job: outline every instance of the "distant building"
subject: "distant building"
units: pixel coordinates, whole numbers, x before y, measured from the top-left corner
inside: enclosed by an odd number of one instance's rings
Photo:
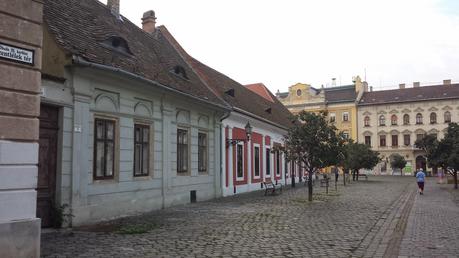
[[[414,146],[415,141],[427,134],[436,135],[439,139],[444,136],[445,130],[450,122],[459,122],[459,84],[451,84],[451,80],[444,80],[443,85],[422,86],[416,81],[411,88],[406,88],[404,84],[400,84],[398,89],[368,92],[364,93],[358,104],[358,141],[370,145],[372,149],[379,152],[383,160],[375,169],[375,173],[388,174],[392,173],[390,166],[391,156],[396,153],[402,155],[408,162],[405,171],[409,172],[421,168],[426,169],[426,159],[423,151]]]
[[[367,89],[367,82],[362,82],[359,76],[354,78],[354,84],[350,85],[329,87],[315,88],[310,85],[298,83],[289,87],[289,92],[279,92],[276,94],[278,99],[294,114],[304,110],[312,112],[327,111],[329,119],[337,128],[350,138],[357,140],[357,115],[356,102]]]

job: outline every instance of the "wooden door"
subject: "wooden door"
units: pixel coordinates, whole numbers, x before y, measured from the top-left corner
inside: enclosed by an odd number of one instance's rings
[[[52,226],[53,206],[55,201],[56,181],[57,142],[58,132],[58,109],[55,107],[43,105],[42,104],[40,113],[39,144],[39,157],[38,172],[37,195],[37,217],[42,219],[42,227],[48,227]]]

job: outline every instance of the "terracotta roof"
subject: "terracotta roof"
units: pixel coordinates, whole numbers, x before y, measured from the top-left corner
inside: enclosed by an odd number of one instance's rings
[[[255,83],[253,84],[249,84],[244,86],[261,96],[267,100],[271,102],[274,102],[274,99],[272,98],[270,93],[266,86],[262,83]]]
[[[378,104],[395,103],[406,102],[421,101],[439,99],[444,99],[459,98],[459,84],[453,84],[449,85],[438,85],[417,87],[411,88],[388,90],[381,91],[365,92],[360,100],[359,105],[371,105]]]
[[[346,86],[341,86],[335,87],[325,88],[325,98],[328,103],[350,102],[351,102],[356,100],[356,96],[355,85],[348,85]]]
[[[227,107],[227,105],[206,86],[197,75],[187,64],[169,41],[160,36],[148,34],[124,17],[120,20],[113,16],[107,6],[95,0],[45,0],[44,11],[45,22],[56,41],[66,52],[81,57],[86,61],[120,69],[159,83],[170,88],[193,96],[214,104]],[[115,44],[113,39],[118,40]],[[113,47],[120,45],[120,48]]]
[[[235,108],[237,108],[267,120],[281,127],[287,128],[292,125],[291,114],[289,110],[277,100],[269,90],[265,93],[274,101],[272,102],[245,87],[241,84],[225,75],[202,63],[189,55],[172,36],[165,27],[161,26],[158,29],[162,36],[168,39],[180,53],[189,64],[193,70],[197,73],[207,86],[218,96]]]

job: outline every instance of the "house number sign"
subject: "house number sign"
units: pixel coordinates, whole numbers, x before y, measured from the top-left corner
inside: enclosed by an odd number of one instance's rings
[[[3,43],[0,42],[0,58],[5,59],[12,61],[26,64],[30,65],[34,65],[34,50],[31,50],[17,47],[13,46]]]

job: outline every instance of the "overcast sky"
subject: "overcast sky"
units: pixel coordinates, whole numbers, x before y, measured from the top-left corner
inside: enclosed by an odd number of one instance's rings
[[[288,87],[298,82],[311,84],[316,87],[331,84],[331,78],[335,77],[338,85],[351,84],[352,76],[359,75],[364,79],[366,70],[366,80],[377,90],[396,86],[400,83],[410,84],[414,81],[420,81],[421,85],[440,82],[444,79],[452,79],[459,82],[459,1],[455,0],[314,0],[160,0],[121,0],[121,13],[140,27],[143,11],[155,10],[157,18],[157,25],[165,25],[190,55],[243,84],[262,82],[274,93],[278,90],[287,91]]]

